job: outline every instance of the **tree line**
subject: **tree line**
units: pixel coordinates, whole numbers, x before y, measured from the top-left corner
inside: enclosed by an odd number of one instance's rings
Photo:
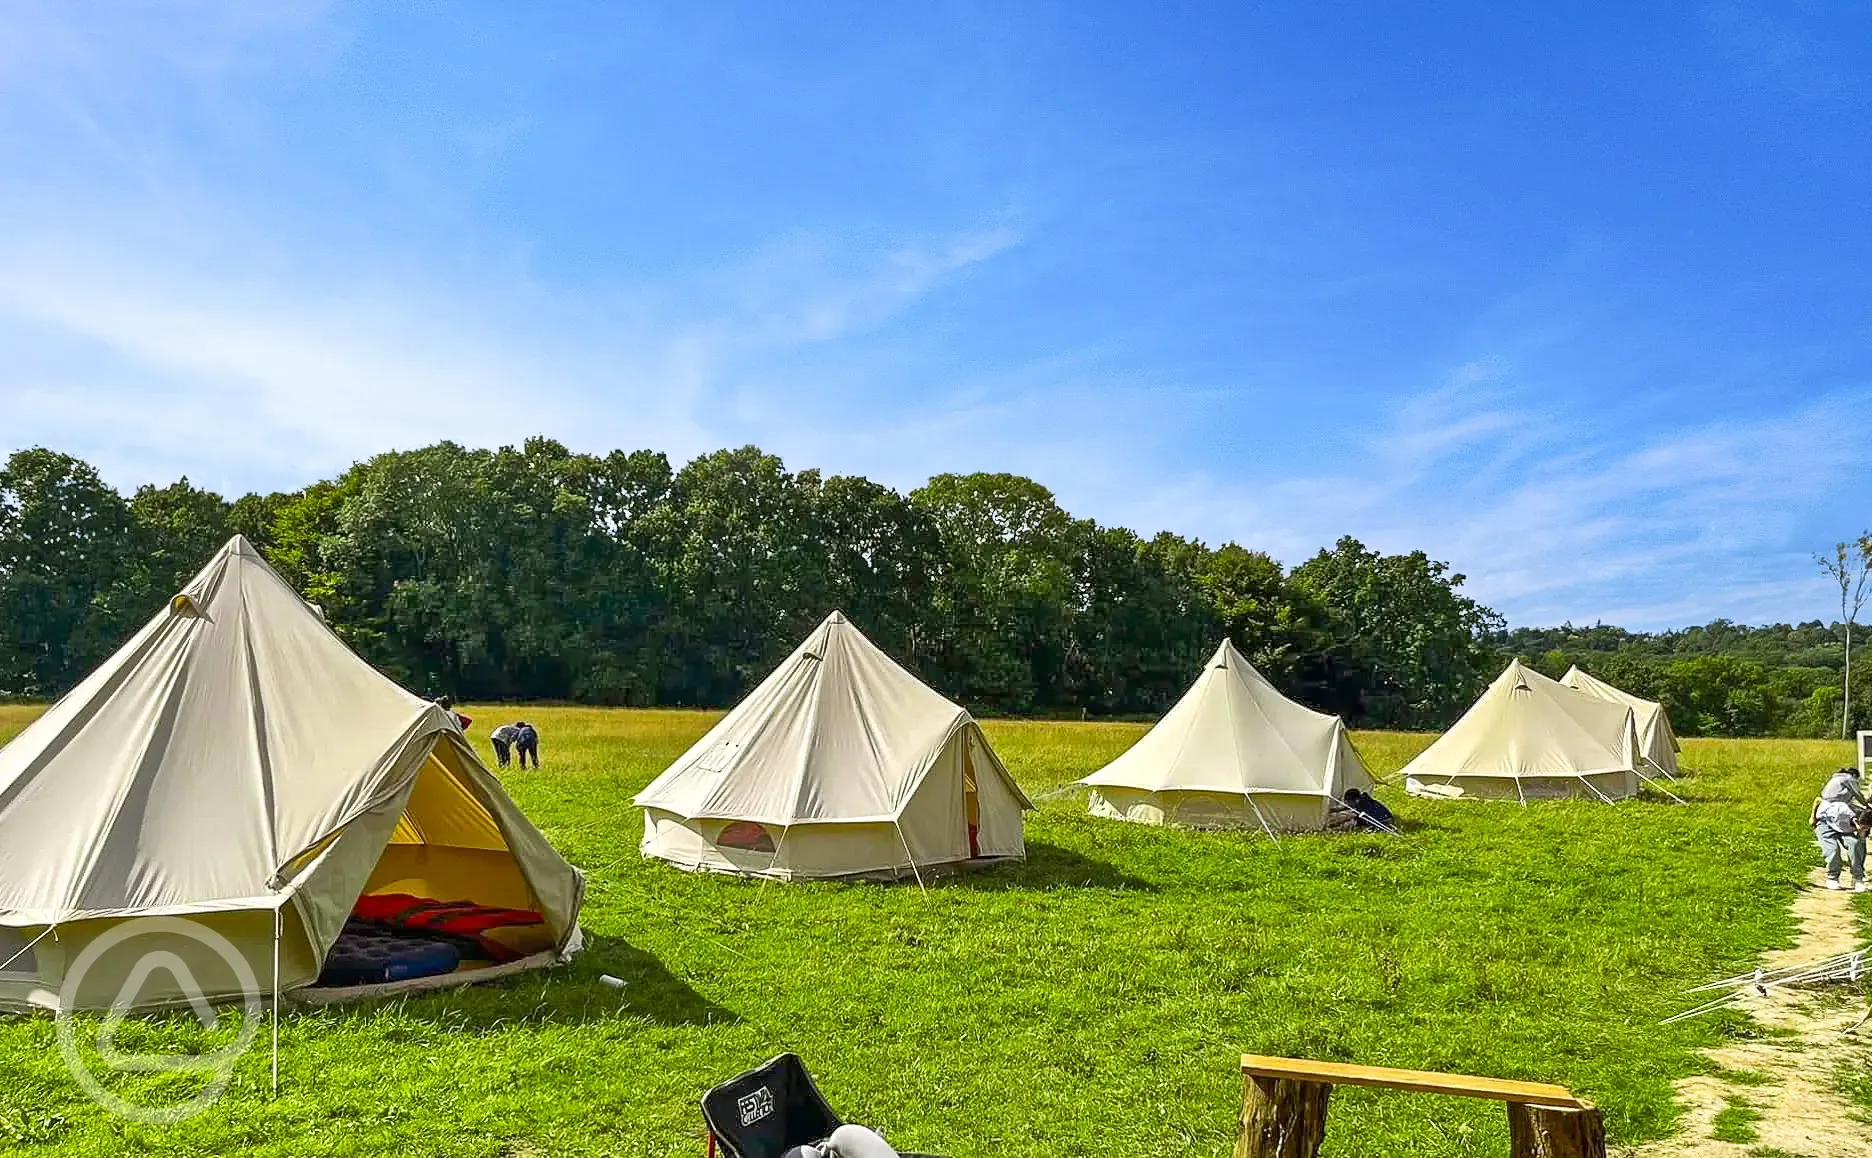
[[[1834,737],[1840,735],[1845,645],[1839,625],[1814,621],[1753,627],[1718,619],[1706,625],[1655,633],[1634,632],[1602,624],[1589,627],[1524,628],[1502,633],[1494,640],[1501,649],[1556,677],[1575,664],[1633,693],[1663,703],[1675,729],[1684,735]],[[1852,729],[1872,729],[1872,681],[1864,672],[1862,651],[1855,645],[1852,677]]]
[[[1837,735],[1844,650],[1838,631],[1819,622],[1751,628],[1722,621],[1674,632],[1636,633],[1609,626],[1507,629],[1500,616],[1463,594],[1464,577],[1420,552],[1385,556],[1348,537],[1292,568],[1236,542],[1215,547],[1167,532],[1149,538],[1067,514],[1043,485],[1012,474],[939,475],[907,495],[863,478],[793,470],[753,446],[713,453],[676,468],[659,452],[580,454],[538,437],[517,448],[473,449],[450,443],[378,455],[299,491],[225,498],[183,480],[120,495],[81,459],[40,447],[11,454],[0,473],[0,695],[47,698],[66,691],[154,613],[232,533],[246,534],[357,651],[414,692],[478,699],[541,699],[617,705],[728,706],[762,677],[831,609],[843,610],[884,649],[944,693],[980,713],[1146,717],[1170,706],[1224,635],[1288,695],[1361,726],[1420,729],[1447,726],[1512,655],[1558,677],[1571,663],[1664,705],[1682,735]],[[1854,666],[1856,726],[1872,728],[1872,683]]]
[[[1235,542],[1213,547],[1175,534],[1140,535],[1069,515],[1040,483],[1010,474],[939,475],[907,495],[862,478],[793,470],[753,446],[707,454],[677,468],[660,452],[581,454],[540,437],[514,448],[472,449],[449,443],[378,455],[299,491],[225,498],[183,480],[121,495],[80,459],[41,447],[13,453],[0,472],[0,694],[47,698],[64,692],[149,618],[232,533],[246,534],[358,652],[413,691],[476,699],[543,699],[619,705],[727,706],[759,680],[830,610],[841,609],[895,659],[976,712],[1109,716],[1153,715],[1171,705],[1225,634],[1288,695],[1366,726],[1430,729],[1453,720],[1499,666],[1500,617],[1462,593],[1463,577],[1420,552],[1385,556],[1348,537],[1293,568]]]

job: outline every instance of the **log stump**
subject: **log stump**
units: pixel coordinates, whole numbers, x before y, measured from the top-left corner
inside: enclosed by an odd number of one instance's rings
[[[1508,1108],[1512,1158],[1605,1158],[1607,1152],[1604,1128],[1599,1110],[1590,1106],[1568,1109],[1509,1103]]]
[[[1329,1098],[1332,1091],[1331,1084],[1245,1075],[1242,1109],[1234,1158],[1316,1158],[1323,1139]]]

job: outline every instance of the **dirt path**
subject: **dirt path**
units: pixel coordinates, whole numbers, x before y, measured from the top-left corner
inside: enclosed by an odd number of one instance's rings
[[[1835,1090],[1834,1075],[1839,1063],[1851,1059],[1872,1064],[1872,1021],[1847,1038],[1840,1033],[1864,1015],[1864,1006],[1827,993],[1774,990],[1765,998],[1751,992],[1743,1008],[1773,1036],[1728,1044],[1706,1052],[1724,1076],[1693,1076],[1676,1083],[1677,1098],[1686,1109],[1679,1133],[1670,1139],[1621,1151],[1628,1158],[1818,1158],[1872,1154],[1872,1127],[1854,1118],[1855,1108]],[[1795,947],[1764,956],[1766,968],[1791,966],[1851,951],[1861,944],[1849,893],[1824,890],[1818,869],[1812,887],[1800,893],[1792,906],[1800,929]],[[1761,1115],[1749,1124],[1755,1139],[1744,1143],[1716,1140],[1717,1115],[1738,1102]]]

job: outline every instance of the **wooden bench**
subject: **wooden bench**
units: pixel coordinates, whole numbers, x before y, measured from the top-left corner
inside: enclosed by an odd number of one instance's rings
[[[1316,1158],[1324,1133],[1329,1098],[1334,1085],[1353,1085],[1496,1100],[1506,1103],[1513,1158],[1606,1158],[1606,1145],[1600,1111],[1561,1086],[1481,1077],[1244,1054],[1241,1064],[1244,1081],[1243,1106],[1234,1158]]]

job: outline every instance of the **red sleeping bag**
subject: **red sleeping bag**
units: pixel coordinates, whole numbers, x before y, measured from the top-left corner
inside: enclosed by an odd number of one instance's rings
[[[487,959],[498,964],[518,959],[522,954],[484,935],[491,929],[540,925],[544,923],[542,915],[536,911],[498,908],[466,902],[445,902],[403,894],[363,895],[354,906],[353,915],[358,919],[397,929],[425,932],[472,942],[483,950]]]

